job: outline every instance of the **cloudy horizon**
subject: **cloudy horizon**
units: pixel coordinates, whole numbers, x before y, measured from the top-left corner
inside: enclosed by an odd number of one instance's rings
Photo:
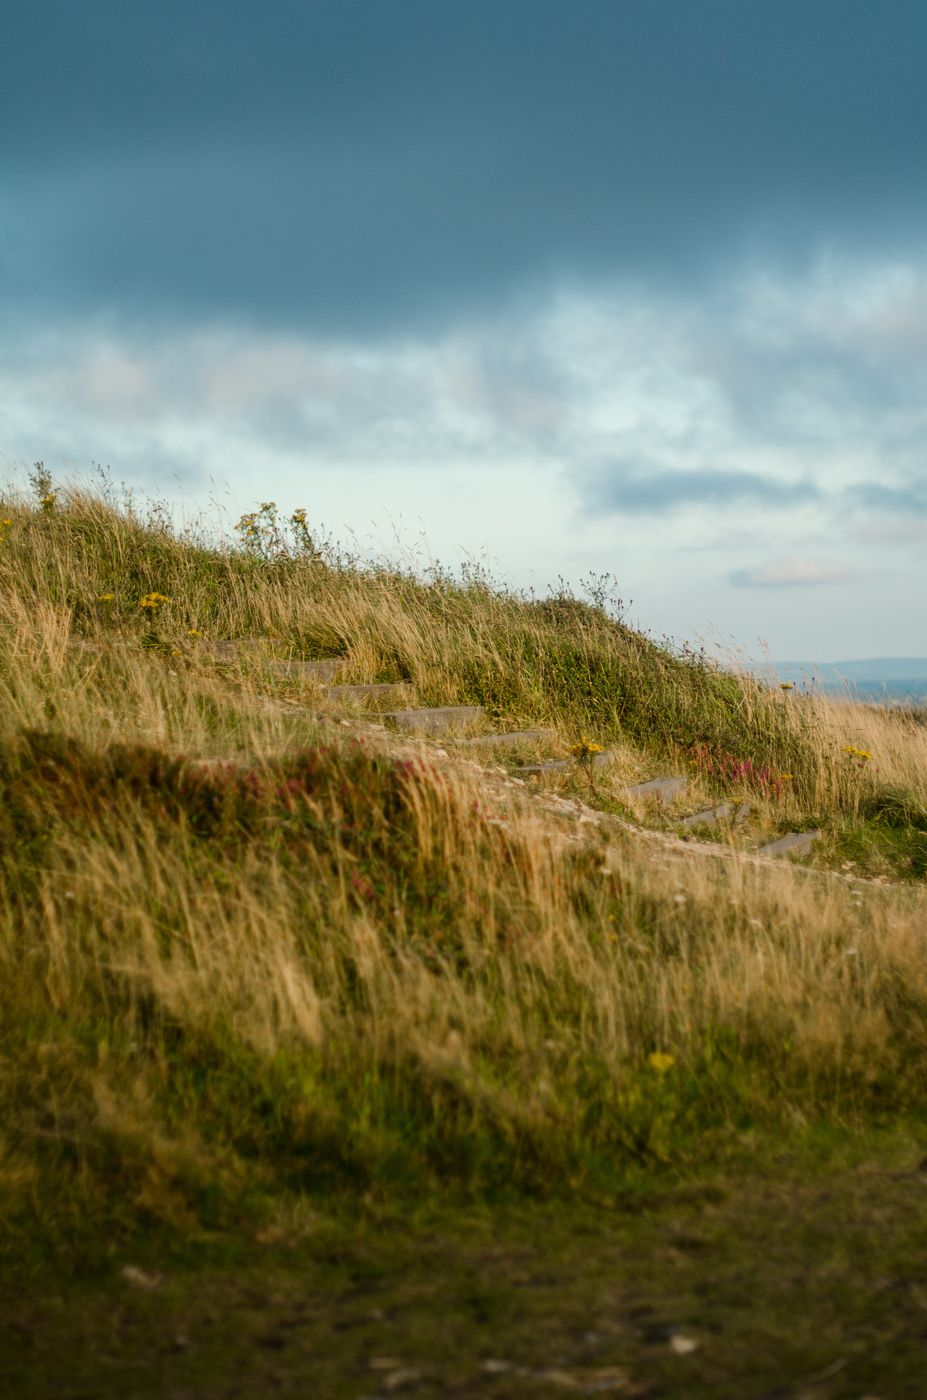
[[[6,98],[0,173],[0,472],[20,481],[37,458],[63,479],[90,480],[95,461],[139,491],[196,511],[218,497],[231,518],[267,499],[306,508],[316,525],[389,548],[394,537],[445,562],[484,557],[505,581],[536,589],[610,572],[637,623],[652,633],[810,661],[927,654],[927,632],[917,602],[927,583],[927,170],[927,11],[906,0],[875,7],[855,0],[645,0],[369,1],[241,3],[17,2],[0,66]]]

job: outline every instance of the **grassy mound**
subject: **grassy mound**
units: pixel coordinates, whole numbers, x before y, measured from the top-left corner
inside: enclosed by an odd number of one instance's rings
[[[927,976],[922,947],[925,898],[914,853],[925,832],[926,732],[911,720],[784,695],[657,646],[593,606],[562,595],[543,602],[496,591],[482,578],[426,578],[326,554],[296,516],[288,531],[268,511],[245,521],[238,547],[210,546],[92,498],[5,505],[0,560],[0,970],[6,991],[0,1007],[0,1224],[5,1244],[62,1257],[105,1249],[151,1225],[176,1231],[255,1229],[294,1195],[570,1194],[612,1199],[630,1170],[690,1165],[810,1123],[858,1122],[923,1112]],[[883,837],[908,884],[851,884],[793,869],[702,859],[671,862],[627,831],[580,840],[543,814],[528,794],[445,752],[332,718],[317,689],[266,675],[247,656],[215,665],[206,639],[273,637],[282,656],[344,655],[348,680],[405,680],[420,703],[479,702],[503,722],[546,723],[565,741],[587,732],[618,750],[620,772],[684,765],[706,794],[748,791],[774,822],[833,821],[823,860],[859,860]],[[590,799],[618,810],[618,792],[605,779]]]

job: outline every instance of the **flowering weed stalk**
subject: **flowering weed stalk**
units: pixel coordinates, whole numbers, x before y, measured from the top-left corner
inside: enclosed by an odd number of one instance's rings
[[[37,462],[29,476],[29,480],[43,513],[48,514],[53,513],[56,506],[58,493],[54,488],[53,478],[43,462]]]
[[[164,643],[157,629],[157,618],[163,606],[171,602],[170,598],[160,592],[152,591],[142,597],[139,601],[139,606],[146,616],[147,620],[147,629],[142,641],[143,647],[155,649],[162,647]]]
[[[235,529],[247,553],[253,557],[268,563],[298,557],[314,559],[320,556],[308,522],[307,511],[303,508],[295,509],[286,522],[281,520],[276,501],[263,502],[258,510],[243,514],[235,525]]]
[[[604,752],[603,747],[587,737],[583,735],[578,743],[570,747],[570,752],[581,768],[585,771],[589,784],[591,793],[595,794],[594,771],[595,756]]]

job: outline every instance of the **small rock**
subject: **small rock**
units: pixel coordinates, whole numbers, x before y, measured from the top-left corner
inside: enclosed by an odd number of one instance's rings
[[[698,1349],[699,1343],[694,1339],[680,1332],[674,1332],[668,1341],[671,1349],[676,1355],[683,1356],[688,1355]]]
[[[148,1291],[152,1291],[160,1287],[164,1281],[164,1276],[155,1272],[150,1272],[133,1265],[125,1265],[121,1270],[121,1277],[133,1286]]]
[[[387,1374],[384,1379],[383,1384],[387,1391],[392,1392],[417,1383],[422,1377],[421,1372],[411,1367],[402,1367]]]
[[[558,1369],[547,1369],[533,1372],[533,1375],[538,1379],[553,1385],[558,1385],[569,1390],[580,1390],[580,1385],[571,1373]]]

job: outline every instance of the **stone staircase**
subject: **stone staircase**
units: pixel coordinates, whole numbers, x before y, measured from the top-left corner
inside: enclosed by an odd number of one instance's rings
[[[456,748],[483,749],[517,748],[552,740],[552,731],[541,729],[502,731],[460,737],[462,731],[474,728],[486,716],[482,706],[474,705],[384,709],[372,715],[389,728],[409,733],[456,737]],[[271,671],[284,676],[313,680],[332,700],[352,703],[380,701],[403,690],[405,683],[338,684],[336,677],[346,663],[339,657],[310,660],[269,660],[262,663]],[[663,776],[621,788],[623,797],[631,802],[654,801],[666,809],[685,795],[688,784],[683,776]],[[681,818],[677,824],[686,831],[726,823],[735,828],[747,821],[753,807],[750,802],[726,802]],[[820,830],[792,832],[759,847],[753,854],[770,857],[805,854],[822,834]],[[510,771],[519,778],[541,778],[575,769],[575,758],[558,758],[514,765]],[[249,639],[243,643],[223,642],[210,644],[219,657],[260,645],[259,639]],[[615,756],[607,750],[590,757],[591,767],[606,768]]]
[[[407,682],[345,684],[337,680],[347,663],[345,658],[279,659],[265,656],[268,639],[247,638],[198,642],[196,652],[221,664],[250,658],[273,675],[316,683],[325,697],[340,705],[357,709],[372,701],[385,708],[362,711],[366,716],[395,731],[432,736],[443,735],[453,740],[456,749],[516,749],[551,741],[553,736],[550,730],[536,729],[471,733],[486,717],[481,705],[386,708],[386,701],[409,695]],[[662,776],[621,788],[622,797],[631,802],[654,802],[666,810],[686,794],[687,778],[680,776]],[[751,812],[750,802],[726,802],[678,819],[676,824],[685,831],[726,823],[735,828],[745,823]],[[822,834],[820,830],[791,832],[756,849],[753,854],[771,857],[805,854]],[[516,764],[509,771],[519,779],[542,778],[576,769],[576,759],[569,757]],[[608,767],[615,756],[608,750],[590,756],[590,765],[596,769]],[[99,644],[92,643],[84,649],[101,650]]]

